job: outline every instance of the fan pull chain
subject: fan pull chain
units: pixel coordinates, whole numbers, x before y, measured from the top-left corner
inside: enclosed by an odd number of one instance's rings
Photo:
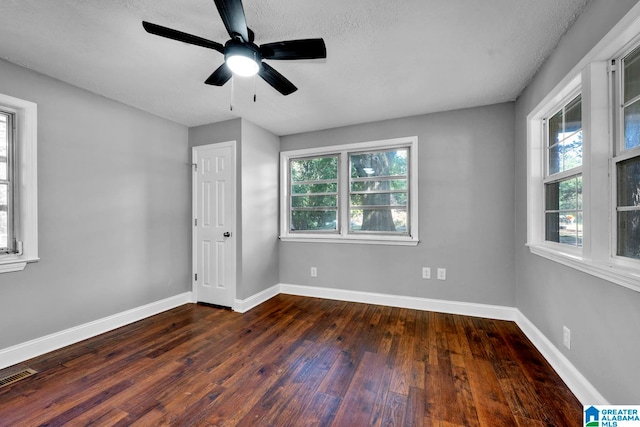
[[[233,111],[233,107],[234,89],[234,78],[232,75],[231,80],[231,84],[230,103],[230,111]]]
[[[253,78],[253,85],[254,91],[253,100],[255,104],[257,98],[256,93],[256,75],[254,75]]]

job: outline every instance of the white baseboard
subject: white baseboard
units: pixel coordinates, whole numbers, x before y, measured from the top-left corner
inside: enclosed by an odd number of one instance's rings
[[[281,293],[280,289],[280,285],[277,284],[250,297],[246,299],[242,300],[235,299],[233,310],[240,313],[244,313],[268,300],[269,299]]]
[[[0,369],[5,368],[41,355],[101,334],[120,327],[154,315],[193,301],[192,292],[188,292],[158,301],[84,324],[0,350]]]
[[[357,291],[286,284],[280,284],[280,293],[329,299],[344,301],[364,303],[437,312],[474,316],[502,320],[509,320],[516,321],[518,310],[511,307],[430,299],[426,298],[403,296]]]
[[[610,404],[562,353],[525,315],[518,311],[518,317],[515,322],[523,332],[554,369],[578,399],[584,405],[608,405]]]

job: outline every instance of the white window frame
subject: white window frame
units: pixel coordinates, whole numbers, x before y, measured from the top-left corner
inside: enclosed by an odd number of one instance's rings
[[[611,235],[612,257],[618,263],[627,267],[640,269],[640,260],[630,258],[617,255],[618,239],[617,219],[618,207],[617,203],[618,163],[640,156],[640,147],[636,147],[629,149],[625,149],[624,118],[624,107],[622,102],[623,96],[623,80],[622,59],[635,50],[640,48],[640,35],[624,49],[613,58],[617,64],[614,78],[612,79],[612,102],[614,109],[612,116],[612,122],[615,127],[613,134],[611,169],[610,173],[611,177],[611,200],[612,210]]]
[[[418,140],[417,136],[383,140],[286,151],[281,152],[280,157],[281,196],[280,201],[280,240],[288,242],[313,242],[336,243],[373,244],[402,245],[413,246],[419,244],[418,203]],[[349,153],[360,151],[382,150],[409,147],[408,206],[408,223],[409,229],[407,234],[371,233],[349,233],[349,226]],[[338,154],[339,158],[338,206],[339,228],[336,232],[331,233],[323,232],[290,232],[289,185],[289,159],[327,155]]]
[[[0,255],[0,273],[19,271],[23,270],[27,263],[38,261],[38,219],[37,196],[37,104],[0,93],[0,106],[5,110],[15,114],[15,145],[16,153],[15,176],[16,182],[14,187],[18,196],[14,210],[16,221],[14,230],[17,241],[17,253]]]
[[[615,86],[610,76],[612,59],[617,59],[640,42],[640,2],[586,55],[530,113],[527,117],[527,245],[532,253],[631,289],[640,292],[640,262],[616,256],[615,194],[614,145],[616,120],[614,91]],[[544,189],[543,182],[545,169],[543,120],[553,107],[559,105],[579,90],[582,94],[583,152],[582,178],[583,182],[583,246],[581,251],[544,240]]]

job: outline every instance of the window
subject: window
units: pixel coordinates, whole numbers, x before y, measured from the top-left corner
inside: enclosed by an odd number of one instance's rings
[[[339,159],[337,155],[295,159],[290,159],[289,170],[291,179],[289,204],[291,213],[290,232],[310,232],[323,231],[336,232],[338,228],[338,169]]]
[[[360,243],[418,244],[417,207],[417,137],[406,138],[291,151],[281,153],[282,206],[281,211],[281,239],[285,241],[325,241]]]
[[[13,253],[15,252],[14,221],[14,181],[13,176],[14,162],[13,158],[14,148],[13,128],[14,118],[13,114],[4,111],[0,111],[0,253]]]
[[[37,104],[0,94],[0,273],[23,270],[27,263],[38,260],[37,219]]]
[[[545,203],[545,237],[547,241],[559,243],[578,247],[582,247],[583,218],[582,211],[582,135],[581,96],[578,95],[549,118],[544,121],[546,125],[546,177],[544,181]]]
[[[349,153],[350,182],[349,187],[349,232],[354,233],[389,233],[408,234],[408,218],[407,214],[408,200],[408,161],[409,147],[403,147],[381,151]]]
[[[527,117],[527,245],[532,253],[640,292],[640,6],[636,8],[598,44],[574,68],[540,103]]]
[[[615,147],[616,156],[614,160],[616,165],[616,234],[617,248],[616,252],[618,256],[636,259],[640,259],[640,47],[622,58],[620,62],[621,78],[620,88],[621,96],[620,108],[618,115],[622,129],[618,142]]]

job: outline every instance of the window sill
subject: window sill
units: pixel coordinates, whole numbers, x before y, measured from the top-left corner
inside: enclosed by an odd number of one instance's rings
[[[8,255],[0,257],[0,274],[5,273],[21,271],[26,267],[27,263],[34,262],[38,261],[40,259],[36,258],[29,259],[24,257],[12,255]]]
[[[419,239],[414,239],[410,237],[400,237],[390,236],[386,237],[382,236],[371,237],[361,236],[341,236],[339,237],[335,235],[326,236],[308,235],[300,235],[296,236],[288,235],[286,236],[280,236],[280,240],[284,242],[320,243],[360,244],[379,245],[415,246],[419,243]]]
[[[528,244],[531,253],[559,263],[591,275],[631,289],[640,293],[640,269],[627,267],[611,262],[602,262],[586,260],[579,256],[561,251],[538,244]]]

